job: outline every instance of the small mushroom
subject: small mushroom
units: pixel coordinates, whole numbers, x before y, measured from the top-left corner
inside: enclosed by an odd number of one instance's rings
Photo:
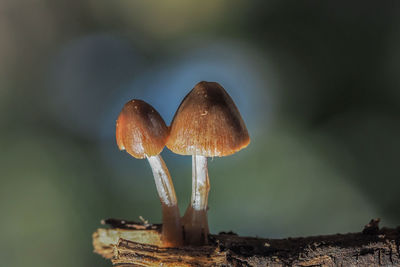
[[[116,138],[117,144],[120,150],[125,150],[134,157],[140,159],[147,158],[152,170],[154,177],[158,194],[162,205],[162,217],[163,221],[162,234],[162,238],[164,246],[169,247],[179,246],[183,244],[182,229],[178,207],[177,199],[172,181],[167,167],[160,154],[164,147],[169,133],[168,128],[160,115],[152,106],[141,100],[134,99],[125,104],[117,120],[116,127]]]
[[[185,243],[191,245],[202,245],[207,244],[207,239],[209,231],[207,219],[207,215],[208,193],[210,188],[207,163],[207,157],[220,157],[230,155],[240,150],[248,145],[250,140],[245,124],[236,106],[231,98],[221,85],[215,82],[206,82],[204,81],[197,84],[193,89],[183,100],[176,112],[170,127],[170,134],[167,143],[167,147],[175,153],[183,155],[192,155],[192,195],[190,204],[186,211],[182,221],[185,233]]]

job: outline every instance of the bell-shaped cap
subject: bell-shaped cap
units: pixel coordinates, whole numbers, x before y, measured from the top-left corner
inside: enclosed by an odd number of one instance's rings
[[[116,138],[117,144],[120,150],[125,150],[135,158],[143,158],[147,156],[154,156],[160,154],[166,143],[168,136],[168,128],[161,116],[152,106],[141,100],[134,99],[126,103],[119,115],[116,124]]]
[[[167,142],[167,147],[175,153],[183,155],[200,155],[208,157],[220,156],[226,156],[235,153],[248,145],[250,140],[246,126],[236,106],[231,98],[221,85],[215,82],[208,82],[202,81],[195,86],[183,100],[176,112],[170,127],[170,135]]]

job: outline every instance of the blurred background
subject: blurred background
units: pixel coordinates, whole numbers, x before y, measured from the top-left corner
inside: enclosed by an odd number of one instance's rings
[[[400,225],[399,163],[400,137],[400,4],[394,1],[371,3],[344,2],[211,0],[203,1],[104,1],[0,0],[0,210],[0,258],[3,266],[111,266],[108,262],[92,252],[91,235],[100,225],[100,219],[112,217],[135,220],[140,216],[156,224],[161,218],[160,206],[150,168],[146,160],[137,160],[118,150],[115,140],[115,121],[124,103],[133,98],[142,99],[152,104],[169,124],[182,98],[200,81],[217,81],[229,92],[242,114],[251,136],[251,145],[231,157],[209,159],[209,170],[211,182],[209,222],[212,233],[231,230],[241,235],[276,238],[360,231],[371,218],[381,217],[383,226]],[[189,203],[191,188],[191,158],[176,155],[165,149],[162,154],[172,174],[182,213]]]

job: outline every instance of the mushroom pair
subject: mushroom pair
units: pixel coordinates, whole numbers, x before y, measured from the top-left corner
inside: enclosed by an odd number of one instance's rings
[[[166,246],[180,246],[182,240],[181,223],[184,230],[185,236],[184,243],[190,245],[206,245],[209,232],[207,217],[208,194],[210,187],[207,163],[207,157],[220,157],[230,155],[240,150],[248,145],[250,141],[246,127],[234,102],[219,83],[203,81],[197,84],[182,101],[172,121],[169,131],[161,117],[151,106],[140,100],[134,100],[127,103],[124,107],[117,121],[117,142],[120,149],[124,149],[133,156],[139,158],[147,157],[153,170],[159,195],[163,208],[163,228],[162,237]],[[191,201],[181,221],[179,219],[179,214],[176,197],[172,182],[167,168],[159,155],[165,145],[175,153],[183,155],[192,155],[192,194]]]

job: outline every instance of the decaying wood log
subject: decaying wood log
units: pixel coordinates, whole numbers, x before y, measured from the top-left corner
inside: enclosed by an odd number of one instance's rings
[[[299,238],[273,239],[266,239],[246,237],[241,237],[231,232],[208,236],[210,241],[208,246],[198,247],[164,248],[160,247],[160,241],[161,225],[142,224],[120,220],[110,219],[104,222],[112,227],[108,229],[100,228],[93,235],[93,243],[95,252],[112,261],[114,266],[243,266],[364,266],[400,266],[400,227],[393,229],[386,228],[378,229],[379,220],[373,220],[359,233],[340,234]]]

